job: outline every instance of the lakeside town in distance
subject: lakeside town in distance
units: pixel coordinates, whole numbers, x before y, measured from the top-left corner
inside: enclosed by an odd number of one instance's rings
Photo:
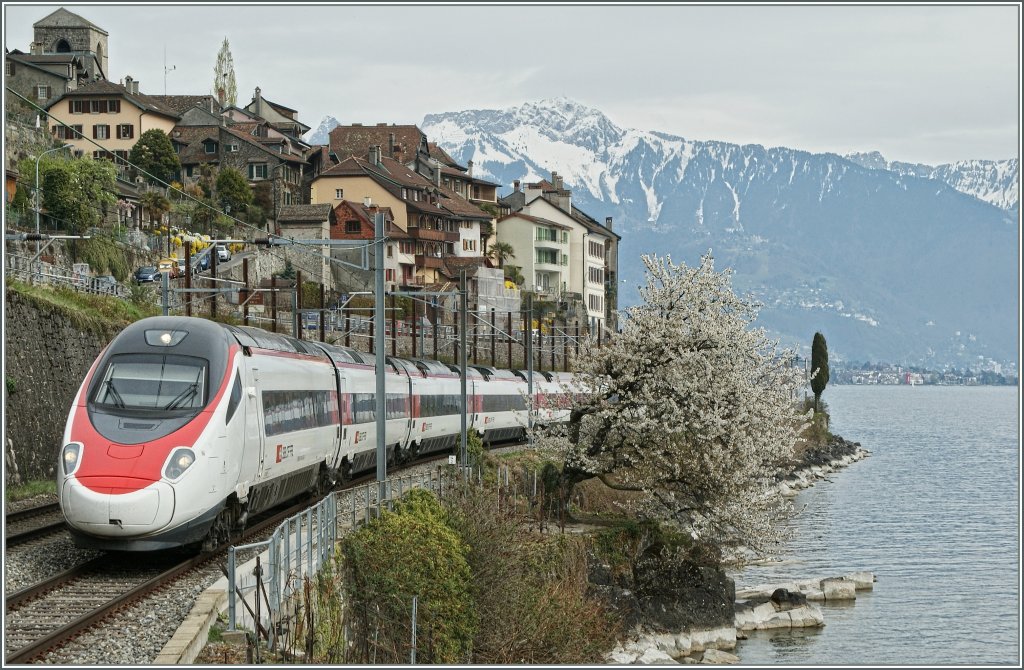
[[[959,369],[931,370],[914,366],[908,367],[884,363],[843,366],[831,365],[829,381],[835,384],[868,385],[930,385],[953,386],[1017,385],[1019,381],[1018,372],[1014,365],[1004,366],[990,361],[973,369]]]

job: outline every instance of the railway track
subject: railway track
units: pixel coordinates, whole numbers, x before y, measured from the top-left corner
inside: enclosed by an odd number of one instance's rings
[[[5,546],[10,548],[53,533],[64,530],[66,526],[57,503],[51,503],[16,512],[8,513],[6,517]]]
[[[29,663],[62,646],[82,632],[96,625],[112,614],[178,579],[204,563],[222,556],[224,549],[186,557],[170,552],[146,556],[150,567],[140,568],[137,555],[106,554],[8,596],[5,600],[5,643],[8,651],[5,664]],[[309,501],[303,501],[267,517],[246,529],[240,540],[255,536],[308,506]]]
[[[215,551],[187,557],[171,552],[158,552],[147,556],[148,567],[140,568],[137,554],[108,553],[10,595],[5,600],[5,639],[7,664],[24,664],[39,660],[110,616],[189,573],[207,562],[223,556],[226,547]],[[240,544],[275,527],[286,518],[306,508],[311,504],[309,498],[269,515],[250,526],[232,543]],[[14,522],[23,522],[54,511],[35,508],[14,514]],[[360,486],[375,479],[375,474],[365,474],[347,482],[337,490],[344,490]],[[433,454],[415,459],[404,467],[436,461],[447,456]]]

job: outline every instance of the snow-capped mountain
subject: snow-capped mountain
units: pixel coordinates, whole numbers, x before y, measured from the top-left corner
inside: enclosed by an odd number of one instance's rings
[[[639,254],[657,252],[693,263],[710,248],[718,266],[734,268],[736,289],[755,295],[764,305],[759,321],[787,343],[807,348],[816,329],[827,334],[831,352],[844,359],[942,363],[982,355],[1004,360],[1015,358],[1017,339],[1017,250],[1016,197],[1009,197],[1018,178],[1016,160],[987,164],[975,162],[928,168],[927,175],[881,163],[785,148],[690,140],[665,133],[621,128],[597,110],[561,97],[503,110],[475,110],[427,115],[420,128],[459,162],[474,161],[474,173],[511,187],[513,180],[536,181],[557,172],[572,191],[573,203],[600,221],[611,215],[621,236],[619,307],[635,303],[642,276]],[[991,184],[984,175],[1000,177]]]
[[[988,160],[970,160],[934,166],[886,160],[879,152],[847,154],[846,158],[864,167],[893,171],[900,174],[933,179],[944,182],[961,192],[971,195],[1016,215],[1019,210],[1019,158],[996,161]]]
[[[329,134],[331,130],[340,125],[340,122],[332,116],[328,115],[321,120],[319,125],[315,128],[302,135],[302,140],[308,144],[315,145],[323,145],[328,143]]]

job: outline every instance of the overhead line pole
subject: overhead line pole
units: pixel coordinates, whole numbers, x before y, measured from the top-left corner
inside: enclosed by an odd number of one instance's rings
[[[375,409],[377,440],[376,444],[378,495],[378,511],[383,502],[386,492],[386,431],[385,334],[385,283],[384,260],[384,213],[380,210],[374,214],[375,244],[374,272],[375,278],[375,310],[374,315],[375,339],[374,348],[376,359],[376,396]]]

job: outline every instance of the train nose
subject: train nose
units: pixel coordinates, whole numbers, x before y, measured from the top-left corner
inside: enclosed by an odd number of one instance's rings
[[[86,481],[68,480],[61,493],[62,506],[67,521],[72,527],[96,536],[113,537],[126,537],[161,529],[171,521],[174,509],[174,492],[170,486],[162,482],[154,482],[143,488],[131,489],[114,485],[102,485]]]

